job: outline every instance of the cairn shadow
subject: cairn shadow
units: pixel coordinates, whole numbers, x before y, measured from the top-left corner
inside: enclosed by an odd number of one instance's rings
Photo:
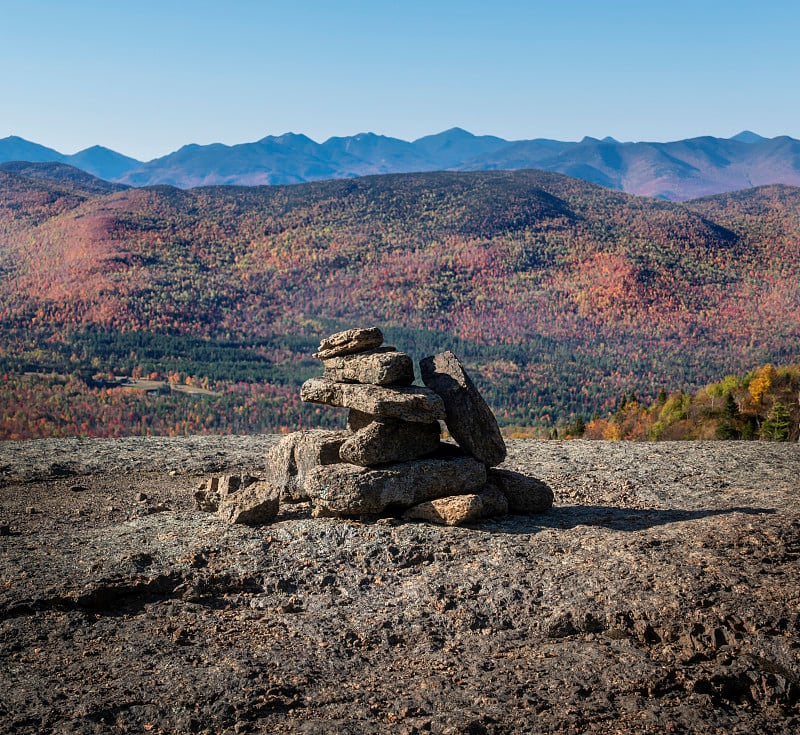
[[[774,514],[776,510],[772,508],[737,506],[726,508],[702,509],[636,509],[613,506],[591,505],[555,506],[545,513],[527,516],[510,515],[491,524],[485,524],[482,528],[492,533],[533,534],[547,529],[566,530],[581,526],[591,526],[605,528],[616,531],[628,532],[644,530],[660,526],[737,513],[748,515]]]

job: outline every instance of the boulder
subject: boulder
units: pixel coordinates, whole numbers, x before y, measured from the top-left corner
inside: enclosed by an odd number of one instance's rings
[[[432,458],[394,464],[376,469],[371,469],[349,464],[318,466],[307,475],[304,484],[305,491],[311,497],[315,516],[349,516],[380,513],[390,507],[409,507],[434,498],[461,493],[467,493],[480,489],[485,484],[486,474],[485,465],[470,457],[461,457],[452,459]]]
[[[323,360],[339,356],[361,352],[378,347],[383,343],[383,335],[380,329],[376,327],[370,328],[356,328],[336,333],[322,340],[314,357]]]
[[[505,515],[508,509],[508,505],[505,496],[493,485],[487,484],[479,493],[455,495],[431,500],[412,507],[404,513],[403,518],[413,520],[421,520],[445,525],[454,526],[478,521],[485,518]]]
[[[311,430],[289,434],[283,438],[267,453],[267,463],[269,478],[272,484],[279,488],[282,502],[296,503],[310,500],[303,489],[303,482],[307,473],[316,466],[336,463],[340,462],[339,451],[343,442],[352,435],[350,431]]]
[[[410,385],[414,380],[414,369],[413,362],[407,354],[401,352],[371,351],[371,352],[346,355],[322,360],[325,367],[324,378],[337,382],[344,382],[361,383],[385,386],[390,385]]]
[[[339,452],[339,457],[346,462],[361,466],[370,467],[395,462],[404,462],[420,458],[436,452],[440,443],[440,427],[438,422],[426,423],[387,420],[372,422],[352,435],[342,443]]]
[[[222,499],[228,495],[237,492],[240,488],[257,482],[259,478],[246,474],[241,475],[227,475],[219,477],[215,476],[207,479],[194,494],[197,508],[205,512],[216,512]]]
[[[252,525],[258,525],[267,523],[274,519],[278,512],[280,499],[280,489],[267,481],[259,480],[252,483],[242,484],[234,491],[221,495],[217,515],[223,520],[229,523]]]
[[[472,455],[490,467],[500,464],[506,458],[506,448],[494,415],[479,393],[456,356],[450,350],[434,356],[425,358],[420,362],[421,377],[425,385],[441,397],[445,407],[446,415],[445,422],[450,433],[457,443]]]
[[[304,383],[301,389],[301,399],[304,401],[354,409],[377,417],[424,423],[429,423],[445,418],[445,409],[441,398],[429,389],[415,386],[399,387],[389,387],[359,384],[334,382],[323,378],[312,378]]]
[[[519,514],[532,514],[545,512],[552,507],[554,497],[552,489],[543,482],[535,478],[513,471],[501,469],[490,469],[488,473],[488,482],[496,486],[507,499],[509,512]]]

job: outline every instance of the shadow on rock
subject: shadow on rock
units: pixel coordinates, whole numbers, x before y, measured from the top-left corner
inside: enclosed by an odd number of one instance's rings
[[[580,526],[597,526],[619,531],[636,531],[674,523],[736,513],[751,515],[773,514],[776,510],[769,508],[735,506],[728,508],[704,509],[636,509],[596,505],[574,505],[570,506],[555,506],[545,514],[534,516],[516,516],[500,521],[488,531],[502,533],[535,533],[547,529],[568,529]]]

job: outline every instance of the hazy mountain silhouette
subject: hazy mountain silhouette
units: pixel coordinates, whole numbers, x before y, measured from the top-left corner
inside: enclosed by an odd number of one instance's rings
[[[70,164],[99,177],[134,186],[168,184],[183,188],[210,185],[235,185],[288,184],[377,174],[455,170],[465,171],[539,169],[561,173],[625,192],[676,200],[682,200],[769,184],[800,185],[800,141],[784,136],[768,139],[746,130],[728,139],[706,136],[670,142],[620,142],[608,136],[602,139],[586,136],[579,143],[545,139],[510,141],[489,135],[477,136],[457,127],[410,142],[368,132],[316,142],[302,134],[288,133],[242,144],[187,145],[174,152],[144,163],[98,146],[68,156],[15,136],[0,140],[0,161],[54,161]]]

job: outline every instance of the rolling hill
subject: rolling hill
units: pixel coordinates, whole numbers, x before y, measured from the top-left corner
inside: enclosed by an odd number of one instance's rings
[[[632,387],[651,400],[662,386],[697,386],[768,361],[786,363],[800,356],[800,250],[800,188],[774,186],[678,204],[631,196],[557,174],[538,171],[431,173],[381,176],[274,187],[207,187],[187,191],[163,186],[102,192],[105,185],[45,164],[34,171],[0,169],[0,374],[70,375],[90,386],[98,374],[136,374],[215,387],[230,398],[233,386],[244,396],[261,386],[247,431],[328,420],[295,404],[298,382],[319,370],[309,355],[321,334],[358,324],[382,324],[389,338],[417,357],[449,346],[466,359],[505,425],[546,425],[613,409],[621,393]],[[23,391],[1,401],[7,409],[32,398]]]

